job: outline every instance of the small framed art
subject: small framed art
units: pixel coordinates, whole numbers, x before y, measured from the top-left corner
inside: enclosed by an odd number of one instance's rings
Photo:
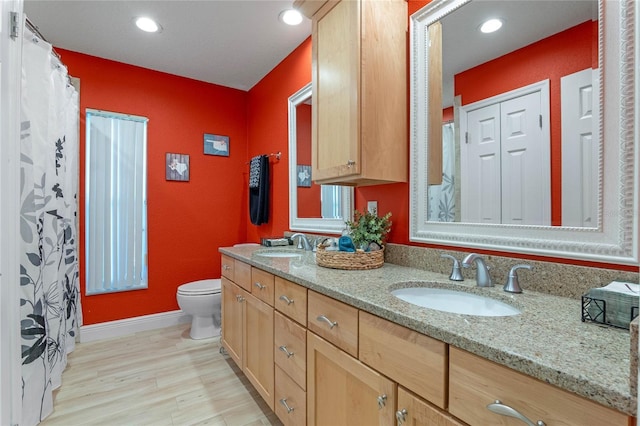
[[[166,153],[166,180],[171,181],[189,181],[190,174],[189,155],[187,154],[170,153]]]
[[[204,133],[204,154],[209,155],[225,156],[229,157],[229,137],[227,136],[211,134]]]
[[[297,165],[297,187],[311,187],[311,165]]]

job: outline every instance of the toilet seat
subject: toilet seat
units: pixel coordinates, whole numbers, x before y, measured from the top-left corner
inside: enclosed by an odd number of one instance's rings
[[[205,279],[184,284],[178,287],[177,294],[180,295],[189,296],[206,295],[217,294],[221,292],[221,279]]]

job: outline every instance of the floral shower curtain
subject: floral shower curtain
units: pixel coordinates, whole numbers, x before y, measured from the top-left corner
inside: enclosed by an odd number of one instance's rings
[[[61,385],[61,373],[66,366],[68,353],[73,350],[81,313],[79,302],[77,239],[78,133],[78,93],[69,83],[66,69],[52,53],[52,46],[25,29],[23,47],[21,117],[21,194],[20,233],[22,241],[20,258],[20,302],[21,330],[23,426],[36,425],[53,411],[52,391]]]
[[[443,156],[443,168],[442,185],[429,185],[428,192],[428,221],[452,222],[455,221],[455,206],[455,155],[454,124],[452,123],[443,124],[442,134]]]

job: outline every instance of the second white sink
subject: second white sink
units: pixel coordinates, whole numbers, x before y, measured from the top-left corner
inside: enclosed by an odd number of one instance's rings
[[[391,294],[402,300],[415,305],[431,309],[452,313],[480,316],[509,316],[521,314],[520,310],[510,305],[494,299],[476,294],[452,290],[426,287],[412,287],[410,288],[404,288],[391,291]]]

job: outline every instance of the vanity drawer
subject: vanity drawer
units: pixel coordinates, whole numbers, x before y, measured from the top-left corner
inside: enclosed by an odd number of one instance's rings
[[[301,388],[280,368],[276,364],[275,369],[275,413],[285,426],[306,425],[306,392]]]
[[[275,364],[281,367],[301,388],[306,389],[306,329],[276,311],[274,318],[274,354]]]
[[[243,288],[247,291],[251,292],[251,272],[252,268],[251,265],[245,263],[235,259],[233,267],[234,282],[238,285]]]
[[[275,283],[273,274],[267,272],[254,267],[251,271],[251,293],[259,299],[271,306],[274,306]]]
[[[447,381],[448,367],[447,344],[365,312],[359,311],[359,359],[366,364],[407,388],[433,404],[441,408],[446,408],[447,396]]]
[[[221,257],[221,276],[222,276],[234,282],[234,273],[235,267],[234,269],[235,260],[228,256],[223,254]]]
[[[279,311],[306,327],[307,319],[307,289],[304,287],[286,280],[279,277],[275,277],[275,295],[274,306]]]
[[[358,356],[358,310],[344,303],[317,293],[313,291],[308,291],[308,329],[337,346],[354,357]]]
[[[449,396],[449,412],[472,426],[493,424],[516,425],[521,423],[517,420],[495,414],[487,409],[487,405],[499,400],[504,404],[510,406],[535,423],[540,420],[549,425],[567,425],[584,426],[591,425],[626,426],[630,424],[628,416],[543,382],[454,347],[450,347]]]

